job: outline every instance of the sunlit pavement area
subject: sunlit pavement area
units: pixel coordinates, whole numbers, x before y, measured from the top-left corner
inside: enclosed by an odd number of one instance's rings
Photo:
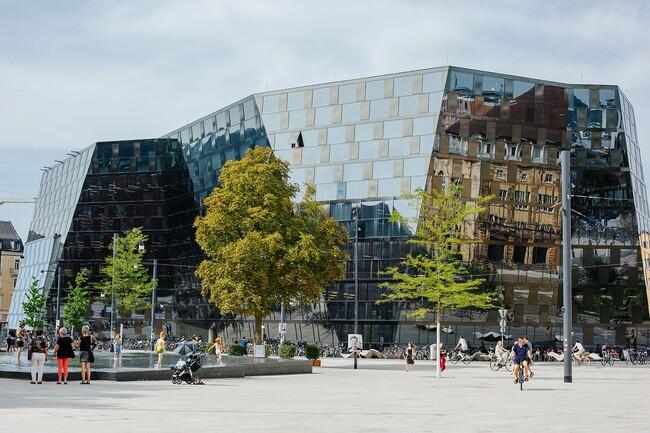
[[[506,371],[492,372],[487,363],[473,363],[469,366],[451,365],[441,379],[436,379],[433,363],[419,360],[411,373],[405,373],[403,361],[385,360],[359,360],[359,370],[353,370],[351,359],[324,359],[322,368],[315,367],[312,375],[269,376],[232,379],[208,379],[205,386],[175,385],[165,381],[120,382],[98,381],[88,386],[77,383],[31,385],[26,381],[0,379],[0,417],[3,431],[92,432],[175,432],[200,431],[221,432],[493,432],[517,431],[528,432],[650,432],[650,366],[626,366],[621,363],[611,367],[592,366],[574,368],[574,384],[564,384],[562,364],[538,364],[535,368],[535,377],[520,391]]]

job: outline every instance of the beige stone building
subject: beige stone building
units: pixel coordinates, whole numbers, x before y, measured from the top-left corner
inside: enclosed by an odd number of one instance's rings
[[[16,281],[18,277],[18,273],[20,261],[23,251],[23,245],[22,241],[16,232],[11,222],[7,221],[0,221],[0,324],[6,322]]]

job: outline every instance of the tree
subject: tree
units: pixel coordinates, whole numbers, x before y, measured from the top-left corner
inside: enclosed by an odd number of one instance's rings
[[[139,246],[147,241],[148,237],[142,233],[141,228],[133,228],[115,241],[115,260],[111,254],[106,259],[106,264],[101,270],[104,278],[99,286],[105,295],[110,297],[114,293],[118,309],[126,313],[143,309],[147,306],[154,287],[154,283],[142,263],[144,252]],[[113,252],[113,241],[109,247]]]
[[[75,328],[83,325],[89,306],[89,300],[87,295],[88,287],[87,283],[89,273],[88,269],[82,268],[76,275],[75,280],[75,284],[70,290],[66,298],[63,315],[65,323],[67,323],[71,328],[72,333]]]
[[[33,330],[38,329],[43,327],[44,323],[42,316],[46,301],[46,297],[43,293],[43,288],[39,286],[39,280],[32,276],[32,280],[30,288],[26,296],[26,299],[23,303],[23,309],[25,317],[24,323]]]
[[[412,197],[419,206],[420,213],[415,236],[409,241],[414,247],[412,253],[408,254],[401,264],[401,268],[391,267],[383,272],[393,280],[380,285],[388,290],[379,302],[400,301],[420,303],[411,316],[417,318],[423,318],[429,312],[435,312],[437,331],[437,360],[440,356],[440,339],[441,315],[446,308],[474,308],[483,309],[493,307],[493,294],[482,291],[483,279],[473,277],[462,260],[463,246],[480,242],[467,236],[465,228],[470,222],[471,218],[485,210],[485,206],[493,197],[479,197],[474,204],[465,202],[460,199],[460,187],[450,184],[440,191],[426,192],[419,189]],[[397,213],[392,217],[394,221],[405,220]],[[439,378],[439,362],[436,374]]]
[[[203,294],[224,313],[253,316],[255,321],[255,342],[260,343],[262,320],[274,306],[294,300],[304,303],[317,302],[323,289],[328,283],[343,277],[347,254],[342,248],[347,240],[347,234],[343,227],[324,213],[321,205],[313,200],[314,189],[308,186],[302,200],[294,204],[300,186],[289,182],[289,168],[287,163],[275,157],[267,147],[249,150],[243,160],[226,162],[219,179],[220,183],[204,201],[205,215],[196,219],[196,239],[206,256],[195,273],[200,278]]]

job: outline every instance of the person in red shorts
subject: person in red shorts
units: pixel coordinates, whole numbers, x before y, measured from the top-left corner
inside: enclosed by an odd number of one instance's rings
[[[63,379],[63,383],[67,385],[69,359],[75,357],[72,337],[67,336],[67,331],[65,327],[59,328],[59,333],[54,350],[55,355],[57,359],[57,371],[58,377],[57,384],[61,384]]]

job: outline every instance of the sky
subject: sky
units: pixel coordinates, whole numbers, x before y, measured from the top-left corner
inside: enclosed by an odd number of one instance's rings
[[[639,139],[647,175],[650,162],[646,141],[650,140],[650,35],[646,28],[650,18],[650,2],[638,1],[418,1],[252,1],[186,0],[74,1],[0,1],[0,198],[37,196],[42,167],[65,157],[66,153],[105,140],[157,137],[254,92],[438,66],[452,65],[569,83],[618,84],[635,107]],[[27,204],[0,205],[0,220],[11,220],[25,241],[34,206]]]

